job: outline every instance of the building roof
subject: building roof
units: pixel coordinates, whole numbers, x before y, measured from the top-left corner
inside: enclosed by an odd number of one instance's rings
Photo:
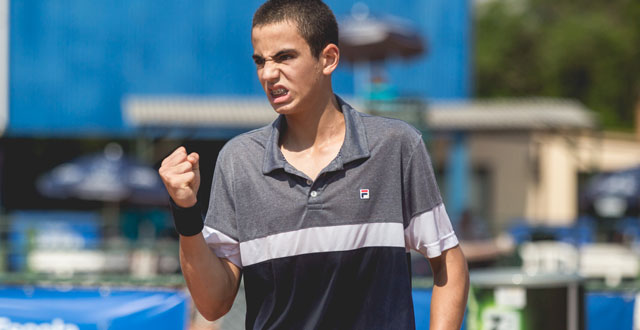
[[[428,129],[440,131],[453,130],[505,130],[590,129],[596,128],[597,122],[593,114],[579,102],[560,99],[536,98],[528,99],[481,100],[460,102],[441,102],[429,104],[423,114]],[[123,104],[125,118],[135,127],[161,127],[243,129],[251,129],[266,125],[276,119],[276,114],[265,98],[249,97],[222,98],[212,97],[133,97],[126,98]],[[357,109],[366,112],[362,102],[346,100]],[[394,116],[393,112],[385,112],[385,115]]]
[[[159,96],[157,97],[128,97],[123,104],[123,110],[126,119],[134,126],[155,126],[168,127],[172,126],[205,127],[259,127],[271,122],[277,117],[265,97],[229,98],[189,97],[165,97]]]
[[[563,99],[543,98],[532,98],[528,99],[510,99],[480,100],[431,104],[424,117],[429,128],[437,130],[513,130],[517,129],[534,130],[559,129],[593,129],[597,127],[597,121],[593,113],[577,101]]]

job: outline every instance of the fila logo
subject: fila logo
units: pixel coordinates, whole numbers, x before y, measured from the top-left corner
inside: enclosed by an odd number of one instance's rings
[[[360,189],[360,199],[369,199],[370,195],[369,194],[369,189]]]

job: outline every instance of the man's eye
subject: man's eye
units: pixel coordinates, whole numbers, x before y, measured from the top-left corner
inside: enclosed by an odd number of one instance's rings
[[[257,66],[261,66],[264,65],[265,61],[264,59],[254,59],[254,61]]]
[[[282,55],[277,58],[278,63],[279,62],[282,62],[287,60],[295,58],[291,55],[287,54],[284,55]]]

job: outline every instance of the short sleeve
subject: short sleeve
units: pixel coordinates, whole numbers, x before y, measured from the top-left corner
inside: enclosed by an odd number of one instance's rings
[[[435,177],[431,161],[423,141],[420,137],[415,144],[410,155],[403,166],[403,209],[405,233],[405,242],[406,248],[416,250],[428,258],[438,257],[444,251],[458,245],[458,241],[445,208]]]
[[[237,230],[234,194],[234,175],[232,159],[224,147],[219,154],[216,163],[212,183],[209,205],[205,219],[205,225],[203,230],[203,234],[206,242],[211,249],[218,257],[227,259],[239,267],[242,267]]]

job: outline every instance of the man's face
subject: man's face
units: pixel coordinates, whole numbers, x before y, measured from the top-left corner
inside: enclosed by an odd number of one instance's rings
[[[273,108],[280,114],[290,114],[298,112],[314,103],[314,99],[319,97],[316,92],[323,75],[321,62],[311,55],[310,47],[299,33],[296,25],[287,21],[257,27],[252,30],[252,42],[254,50],[253,58],[256,65],[258,78]]]

